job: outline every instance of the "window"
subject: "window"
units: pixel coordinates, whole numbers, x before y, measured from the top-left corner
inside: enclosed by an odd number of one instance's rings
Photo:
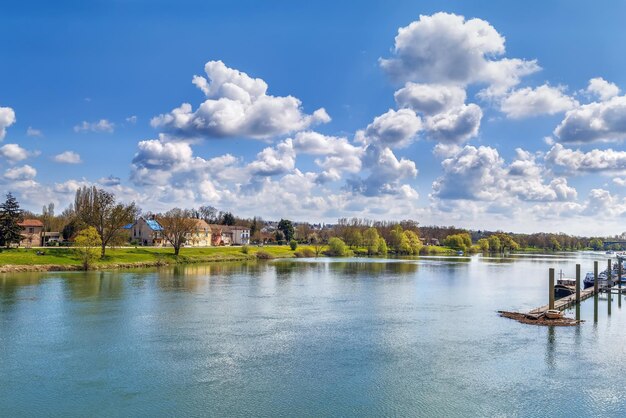
[[[32,234],[33,232],[34,234],[34,229],[35,228],[32,227],[28,228],[28,232]]]

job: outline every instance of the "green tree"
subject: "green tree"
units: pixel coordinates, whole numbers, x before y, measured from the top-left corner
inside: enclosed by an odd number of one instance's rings
[[[349,227],[345,234],[345,240],[346,244],[350,246],[350,248],[358,247],[362,244],[363,238],[361,233],[359,229],[355,227]]]
[[[488,252],[490,248],[489,245],[489,240],[486,238],[482,238],[477,241],[477,245],[482,252]]]
[[[597,238],[593,239],[589,242],[589,245],[593,250],[598,251],[603,249],[604,247],[603,241]]]
[[[389,244],[396,254],[409,254],[411,251],[410,244],[408,238],[404,233],[402,226],[397,225],[391,230]]]
[[[92,264],[95,259],[97,259],[99,251],[99,247],[101,247],[102,241],[100,236],[94,227],[90,226],[80,231],[77,235],[75,241],[76,248],[75,249],[81,260],[84,269],[87,270]]]
[[[387,243],[383,237],[379,237],[378,242],[377,251],[378,255],[387,255],[388,251]]]
[[[450,235],[444,239],[444,245],[453,249],[463,251],[467,251],[471,247],[472,243],[470,235],[467,233],[461,233],[455,234]]]
[[[291,220],[281,219],[278,224],[277,228],[283,233],[285,241],[289,242],[294,236],[294,228],[292,222],[290,221]]]
[[[379,239],[380,237],[376,228],[371,227],[364,231],[362,237],[363,245],[366,247],[368,255],[372,255],[378,253]]]
[[[404,234],[408,243],[408,249],[409,247],[408,253],[414,255],[418,255],[422,247],[422,244],[416,232],[409,230],[405,230]]]
[[[500,240],[497,235],[492,235],[488,237],[488,247],[490,252],[495,253],[500,251],[501,249],[501,245]]]
[[[15,197],[10,192],[7,193],[5,202],[0,205],[0,246],[10,247],[14,243],[19,244],[22,238],[21,232],[22,228],[17,224],[21,221],[22,211]]]
[[[334,237],[329,240],[328,245],[329,249],[327,250],[327,254],[331,256],[335,256],[339,257],[348,255],[350,253],[344,241],[337,237]]]
[[[116,236],[122,233],[124,226],[134,221],[139,212],[134,203],[128,204],[116,203],[115,196],[111,193],[94,186],[90,188],[85,186],[76,191],[74,208],[77,219],[87,226],[93,226],[101,237],[101,258],[104,258],[106,247]]]
[[[294,239],[293,239],[289,242],[290,248],[293,252],[294,251],[297,249],[298,245],[297,241]]]
[[[222,219],[222,223],[225,225],[234,225],[235,223],[235,219],[234,215],[230,212],[227,212],[223,214]]]

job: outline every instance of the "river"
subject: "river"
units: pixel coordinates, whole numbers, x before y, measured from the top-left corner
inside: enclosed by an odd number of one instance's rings
[[[572,277],[577,262],[582,264],[583,276],[596,259],[606,266],[605,254],[577,253],[548,255],[517,255],[510,257],[426,257],[410,260],[352,259],[273,260],[269,262],[196,265],[129,271],[7,274],[0,276],[0,416],[299,416],[626,416],[625,312],[615,296],[609,316],[607,296],[600,296],[598,322],[593,319],[593,298],[581,304],[582,325],[574,327],[544,327],[521,324],[498,316],[496,310],[528,309],[547,303],[548,267],[554,267]]]

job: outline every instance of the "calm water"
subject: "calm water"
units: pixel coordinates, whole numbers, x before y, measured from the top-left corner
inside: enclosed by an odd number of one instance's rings
[[[592,268],[592,254],[503,258],[422,258],[418,260],[314,260],[199,266],[126,272],[20,274],[0,276],[0,416],[383,416],[626,416],[626,299],[621,309],[615,297],[609,315],[606,296],[599,301],[599,321],[594,325],[592,298],[580,307],[584,325],[570,328],[536,327],[497,317],[497,309],[529,309],[547,302],[547,269],[552,266],[573,276],[575,262],[583,263],[583,273]]]

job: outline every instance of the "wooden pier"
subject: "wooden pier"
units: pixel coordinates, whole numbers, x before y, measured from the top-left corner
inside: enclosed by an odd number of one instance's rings
[[[517,320],[522,323],[540,325],[572,326],[581,323],[580,316],[579,304],[583,301],[591,297],[596,296],[594,310],[594,321],[597,322],[597,308],[598,300],[597,295],[604,293],[608,294],[609,299],[608,310],[608,314],[611,315],[611,299],[614,294],[619,295],[618,302],[619,307],[621,307],[621,295],[626,293],[626,287],[622,288],[621,282],[622,272],[622,262],[620,258],[618,268],[618,278],[617,283],[611,284],[611,260],[608,260],[607,266],[608,276],[608,285],[599,286],[598,273],[598,261],[594,262],[594,286],[581,291],[581,279],[580,264],[576,264],[576,292],[573,294],[555,301],[554,292],[555,279],[553,267],[549,269],[549,282],[548,284],[549,300],[548,304],[531,310],[527,312],[498,311],[501,316]],[[548,319],[545,313],[549,310],[563,310],[576,306],[576,319],[564,317],[557,319]]]

